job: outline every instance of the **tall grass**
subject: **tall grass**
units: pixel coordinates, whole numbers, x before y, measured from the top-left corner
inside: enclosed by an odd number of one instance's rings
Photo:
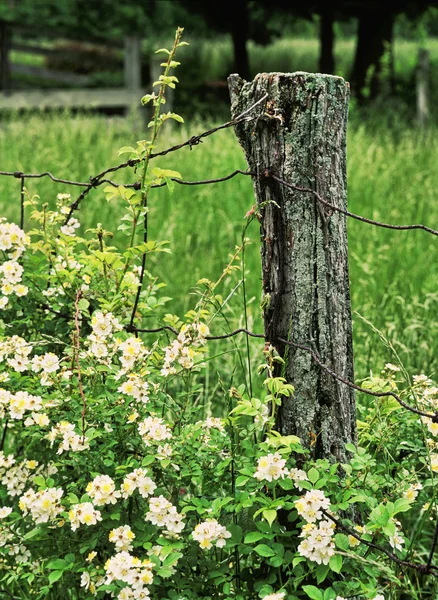
[[[350,265],[353,310],[367,319],[389,339],[410,371],[431,373],[435,371],[438,346],[437,239],[421,231],[394,232],[351,221],[349,225]],[[240,243],[245,214],[254,202],[251,181],[243,176],[220,184],[198,187],[177,186],[172,196],[164,187],[151,195],[150,238],[171,241],[172,255],[161,255],[149,263],[152,271],[168,284],[166,294],[174,299],[165,312],[182,313],[194,305],[191,289],[202,276],[215,280],[221,273],[236,245]],[[394,223],[424,223],[436,228],[438,141],[435,129],[425,132],[406,128],[401,120],[396,130],[351,124],[348,137],[348,164],[349,206],[352,211],[372,218]],[[0,128],[0,169],[33,172],[48,170],[59,176],[85,181],[105,167],[118,163],[117,149],[145,136],[130,120],[112,118],[61,115],[36,117],[3,123]],[[187,148],[162,160],[159,164],[180,171],[185,179],[192,180],[222,176],[236,169],[246,167],[242,152],[232,131],[221,131],[191,151]],[[371,327],[355,314],[354,325],[356,371],[359,377],[380,369],[385,362],[396,360]],[[256,223],[247,231],[252,243],[246,250],[246,274],[251,326],[260,331],[262,327],[259,308],[260,290],[259,232]],[[107,204],[101,187],[87,196],[79,212],[84,231],[99,221],[108,229],[115,230],[122,214],[120,206]],[[11,219],[18,219],[19,180],[0,177],[1,214]],[[39,179],[25,182],[29,192],[38,194],[42,200],[52,202],[58,192],[71,191],[74,198],[81,190]],[[233,325],[242,325],[241,286],[226,307],[227,317]],[[205,123],[198,122],[187,129],[170,131],[163,144],[173,144],[203,130]],[[137,178],[130,171],[114,173],[113,180],[131,182]],[[220,291],[225,297],[228,291],[223,287]]]

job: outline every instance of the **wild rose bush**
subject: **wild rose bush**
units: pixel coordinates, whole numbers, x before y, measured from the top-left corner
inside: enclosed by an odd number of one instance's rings
[[[0,589],[10,597],[59,599],[130,598],[192,599],[203,598],[285,600],[363,598],[381,600],[433,589],[430,578],[401,576],[398,565],[376,547],[367,546],[364,541],[383,546],[398,558],[427,563],[430,544],[429,520],[436,516],[434,473],[438,471],[437,425],[402,409],[391,397],[362,404],[359,423],[360,447],[348,446],[352,461],[342,465],[314,459],[296,436],[280,436],[274,429],[277,409],[294,388],[276,375],[284,360],[268,345],[260,354],[265,393],[255,399],[243,385],[226,391],[221,415],[200,419],[199,394],[205,384],[204,367],[215,356],[207,339],[216,314],[208,300],[216,286],[207,281],[205,294],[183,319],[168,313],[163,322],[178,333],[139,334],[133,324],[140,329],[161,315],[167,300],[156,277],[145,268],[145,255],[168,250],[164,242],[138,241],[147,211],[147,198],[152,186],[174,176],[175,171],[149,168],[150,154],[164,119],[161,110],[165,89],[176,81],[168,73],[181,38],[179,30],[156,95],[145,97],[154,104],[153,139],[127,150],[142,159],[142,189],[107,188],[107,196],[125,212],[120,229],[127,239],[124,250],[109,244],[112,234],[99,225],[81,235],[80,218],[71,217],[71,196],[59,193],[53,210],[36,196],[27,198],[31,227],[27,233],[3,219],[0,225],[1,266],[0,413],[2,423],[0,462]],[[363,385],[374,391],[396,390],[405,399],[431,411],[438,409],[437,389],[426,376],[417,376],[409,386],[400,367],[388,364],[380,376],[371,376]]]

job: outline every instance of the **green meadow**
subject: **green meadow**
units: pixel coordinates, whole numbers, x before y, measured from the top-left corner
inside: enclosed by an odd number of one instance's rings
[[[356,374],[358,379],[380,371],[385,362],[398,362],[395,352],[411,374],[424,372],[430,375],[435,372],[438,343],[438,310],[436,238],[422,231],[396,232],[349,220],[349,233],[351,285],[354,322]],[[250,177],[239,176],[231,180],[213,185],[192,187],[176,185],[172,195],[164,188],[153,191],[150,197],[150,239],[169,240],[172,254],[156,254],[149,261],[149,270],[167,285],[164,295],[172,297],[165,312],[182,315],[196,303],[194,288],[201,277],[215,281],[221,274],[236,246],[241,243],[244,216],[254,203]],[[348,128],[348,185],[350,210],[370,218],[396,224],[422,223],[436,228],[438,141],[435,128],[425,131],[405,126],[402,120],[390,128],[377,120],[361,123],[355,115]],[[133,120],[82,115],[40,115],[11,120],[0,125],[1,169],[28,172],[50,171],[57,176],[83,181],[107,167],[122,162],[117,153],[119,148],[146,136]],[[189,147],[160,160],[159,165],[179,171],[187,181],[219,177],[246,166],[242,152],[232,130],[223,130],[190,151]],[[258,222],[253,222],[246,233],[251,243],[246,249],[244,274],[250,327],[262,331],[259,303],[261,291]],[[107,230],[117,231],[124,207],[106,201],[102,187],[87,195],[78,213],[83,231],[101,221]],[[244,326],[242,272],[236,272],[225,279],[218,291],[224,299],[238,286],[224,305],[224,315],[229,327]],[[19,215],[19,180],[0,176],[1,213],[7,218],[17,220]],[[43,179],[26,180],[26,188],[31,195],[38,194],[42,201],[53,202],[58,192],[71,192],[74,199],[81,188],[69,187]],[[194,120],[185,127],[169,129],[161,140],[162,146],[170,146],[204,130],[209,124]],[[112,175],[119,184],[137,180],[130,168]],[[252,342],[254,364],[260,361],[260,344]],[[112,243],[121,239],[118,231]],[[242,338],[236,347],[244,348]]]

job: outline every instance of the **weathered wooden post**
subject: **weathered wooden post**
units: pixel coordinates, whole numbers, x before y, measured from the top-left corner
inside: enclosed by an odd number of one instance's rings
[[[416,76],[417,115],[417,123],[422,127],[426,125],[429,120],[429,51],[423,48],[420,48],[418,54],[418,62]]]
[[[124,73],[125,87],[130,90],[141,90],[141,39],[137,36],[129,36],[125,38],[124,67]]]
[[[125,89],[132,94],[132,100],[127,113],[133,115],[134,119],[141,117],[144,112],[140,105],[141,95],[142,97],[141,88],[141,39],[135,35],[126,37],[124,43],[124,79]]]
[[[270,172],[295,186],[311,188],[328,202],[343,209],[347,207],[346,173],[346,130],[349,94],[349,84],[339,77],[298,72],[290,74],[260,74],[251,82],[246,82],[237,75],[230,75],[229,82],[233,118],[247,109],[264,95],[269,94],[264,111],[257,119],[239,123],[235,129],[253,176],[254,189],[261,216],[262,266],[265,337],[286,360],[285,378],[296,387],[294,397],[283,401],[277,426],[281,433],[298,435],[315,456],[346,461],[345,443],[355,441],[355,399],[353,390],[333,378],[316,364],[308,351],[279,342],[279,338],[314,348],[323,362],[344,378],[353,381],[352,324],[350,302],[346,217],[321,205],[314,194],[289,188],[270,177]]]

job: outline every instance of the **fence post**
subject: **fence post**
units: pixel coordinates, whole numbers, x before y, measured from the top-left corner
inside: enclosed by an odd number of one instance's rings
[[[429,119],[429,51],[423,48],[420,48],[418,54],[418,61],[416,77],[417,112],[417,118],[418,124],[422,127],[426,125]]]
[[[347,201],[346,178],[346,130],[349,94],[349,84],[339,77],[298,72],[290,74],[260,74],[251,82],[246,82],[237,75],[230,75],[229,83],[234,118],[267,93],[268,97],[264,112],[257,118],[238,123],[235,130],[253,175],[253,182],[261,223],[261,247],[265,337],[286,360],[284,371],[279,370],[295,388],[295,397],[283,400],[276,428],[284,435],[297,434],[315,457],[324,457],[339,461],[346,460],[345,443],[355,441],[355,397],[352,389],[334,379],[317,365],[308,351],[279,342],[279,338],[312,347],[320,356],[321,360],[344,378],[353,379],[352,323],[350,301],[346,217],[337,212],[331,212],[318,202],[314,194],[288,188],[271,177],[270,172],[295,186],[311,188],[333,205],[346,209]]]
[[[10,39],[10,31],[8,23],[0,19],[0,90],[7,93],[10,88],[10,74],[9,61]]]
[[[124,76],[125,88],[132,90],[141,90],[141,39],[137,36],[127,36],[125,39],[124,66]]]
[[[126,90],[134,92],[131,106],[127,110],[128,114],[132,115],[134,121],[143,122],[144,111],[140,105],[141,97],[141,39],[137,36],[126,36],[124,43],[124,82]]]

